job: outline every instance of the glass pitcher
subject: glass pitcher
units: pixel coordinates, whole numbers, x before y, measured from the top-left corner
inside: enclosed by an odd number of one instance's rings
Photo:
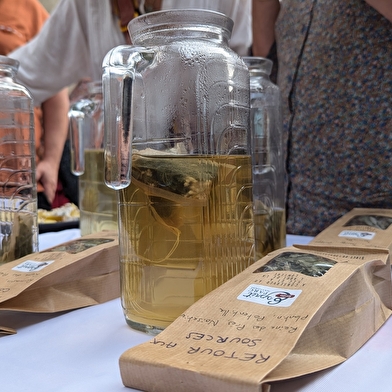
[[[269,79],[273,64],[271,60],[260,57],[245,57],[243,58],[249,69],[250,75],[251,140],[252,149],[253,191],[255,239],[255,255],[256,261],[275,249],[283,248],[286,244],[285,191],[285,179],[283,137],[283,126],[280,89]]]
[[[134,46],[119,46],[108,53],[103,64],[103,81],[105,124],[105,176],[108,186],[119,190],[119,227],[122,303],[127,323],[134,328],[154,334],[167,326],[197,300],[250,265],[254,260],[251,165],[251,152],[249,148],[249,72],[242,59],[228,47],[233,21],[222,14],[203,10],[171,10],[151,13],[134,18],[127,26]]]
[[[35,170],[34,114],[32,97],[25,87],[15,82],[19,62],[4,56],[0,56],[0,238],[0,264],[14,260],[34,252],[38,252],[37,201]]]
[[[117,217],[117,202],[116,191],[107,187],[104,181],[104,158],[103,143],[104,137],[103,114],[102,81],[88,82],[86,96],[81,98],[70,107],[69,115],[70,125],[71,165],[71,171],[79,177],[79,194],[80,226],[81,234],[85,235],[105,230],[118,230]]]

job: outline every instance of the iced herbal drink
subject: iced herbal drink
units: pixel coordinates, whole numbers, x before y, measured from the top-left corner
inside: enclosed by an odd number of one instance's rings
[[[197,300],[249,266],[254,261],[253,236],[251,170],[250,156],[244,155],[208,156],[146,156],[135,154],[132,163],[132,184],[120,192],[119,219],[120,236],[122,304],[127,322],[134,328],[146,330],[145,324],[154,332],[167,326]]]

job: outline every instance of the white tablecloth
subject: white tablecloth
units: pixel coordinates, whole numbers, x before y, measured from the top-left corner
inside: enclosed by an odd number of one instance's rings
[[[125,392],[134,390],[123,386],[120,376],[118,361],[121,354],[129,348],[146,341],[152,337],[128,328],[124,320],[119,299],[99,305],[53,315],[10,312],[0,312],[0,325],[16,328],[18,334],[0,337],[0,391],[9,392]],[[274,384],[271,392],[392,392],[392,319],[390,318],[384,325],[357,353],[342,364],[322,372],[290,381]],[[41,249],[78,237],[81,233],[77,230],[68,230],[63,232],[41,235]],[[288,237],[288,245],[295,243],[308,243],[309,237]]]
[[[41,251],[46,249],[60,244],[80,237],[80,229],[70,229],[66,230],[57,232],[52,232],[44,233],[39,235],[39,250]]]

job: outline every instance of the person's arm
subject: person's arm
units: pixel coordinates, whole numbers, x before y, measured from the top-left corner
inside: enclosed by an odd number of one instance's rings
[[[387,19],[392,23],[392,0],[365,0],[368,4],[376,10]]]
[[[59,91],[84,77],[90,66],[90,52],[86,35],[88,29],[86,20],[89,12],[88,6],[90,2],[82,0],[59,1],[58,6],[45,23],[39,33],[30,41],[7,55],[20,63],[16,77],[17,81],[27,87],[33,96],[35,106],[39,106]]]
[[[275,22],[279,13],[280,7],[279,0],[252,0],[252,27],[253,37],[252,52],[253,56],[267,57],[268,54],[275,40]]]
[[[69,107],[68,88],[65,88],[58,93],[41,104],[42,105],[44,136],[44,153],[42,158],[36,168],[36,179],[43,185],[45,195],[51,204],[54,199],[57,186],[60,162],[68,132],[68,113]]]

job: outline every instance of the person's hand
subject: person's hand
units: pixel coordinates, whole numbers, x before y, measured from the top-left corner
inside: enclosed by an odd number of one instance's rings
[[[47,199],[50,204],[52,203],[55,197],[57,187],[58,179],[58,172],[59,168],[58,165],[52,163],[48,161],[43,160],[38,163],[36,170],[36,181],[41,183],[44,188],[44,193]]]
[[[49,203],[52,203],[55,197],[58,180],[58,173],[66,139],[68,132],[68,113],[69,107],[68,88],[64,88],[55,95],[51,97],[42,103],[43,121],[44,134],[43,141],[42,150],[39,161],[36,167],[36,180],[40,182],[44,188],[44,193]]]

